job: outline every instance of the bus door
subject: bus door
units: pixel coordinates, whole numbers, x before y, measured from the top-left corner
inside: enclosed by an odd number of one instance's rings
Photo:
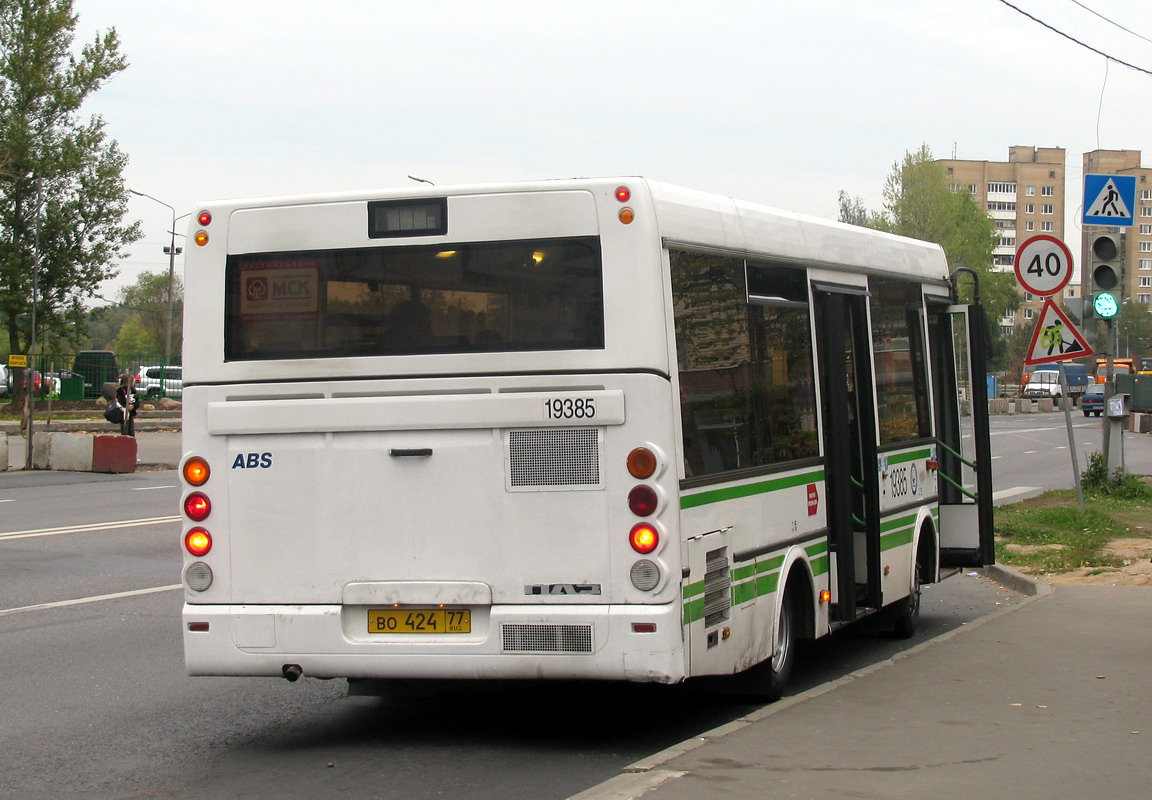
[[[940,561],[942,567],[980,567],[994,563],[993,495],[986,374],[987,327],[983,307],[978,305],[929,306],[930,320],[929,327],[938,446]]]
[[[881,606],[879,479],[877,468],[876,418],[865,289],[813,283],[821,392],[829,546],[833,564],[831,619],[845,623]]]

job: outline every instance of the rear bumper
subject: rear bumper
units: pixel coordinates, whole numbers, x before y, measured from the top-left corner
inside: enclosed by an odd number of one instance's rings
[[[465,634],[368,634],[366,606],[230,606],[185,604],[182,617],[186,669],[189,675],[282,676],[285,665],[298,665],[306,676],[328,678],[587,679],[672,683],[683,680],[687,672],[678,606],[493,606],[472,608],[472,632]],[[654,623],[656,632],[635,632],[633,623]]]

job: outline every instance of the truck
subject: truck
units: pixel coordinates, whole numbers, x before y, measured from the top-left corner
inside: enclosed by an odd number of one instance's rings
[[[1050,398],[1058,401],[1063,395],[1058,366],[1044,365],[1030,374],[1022,392],[1024,399]],[[1069,363],[1064,365],[1069,395],[1074,401],[1082,397],[1090,381],[1086,366],[1081,364]]]

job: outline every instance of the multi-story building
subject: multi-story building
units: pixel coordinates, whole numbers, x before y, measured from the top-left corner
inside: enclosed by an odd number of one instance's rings
[[[1017,245],[1042,232],[1063,241],[1065,232],[1065,149],[1014,145],[1009,148],[1009,161],[1000,162],[942,159],[937,161],[946,169],[952,187],[969,191],[991,217],[1001,237],[993,252],[993,269],[1013,271]],[[1044,299],[1022,291],[1022,303],[1015,313],[1002,312],[1001,324],[1006,333],[1039,315]]]
[[[1084,174],[1131,175],[1136,177],[1135,208],[1129,210],[1135,223],[1130,227],[1085,226],[1081,244],[1080,264],[1087,265],[1091,263],[1090,247],[1093,235],[1107,230],[1120,236],[1122,261],[1120,293],[1125,302],[1142,304],[1147,311],[1152,312],[1152,168],[1141,167],[1141,150],[1096,150],[1083,154]],[[1091,270],[1085,268],[1081,272],[1084,297],[1091,297]]]

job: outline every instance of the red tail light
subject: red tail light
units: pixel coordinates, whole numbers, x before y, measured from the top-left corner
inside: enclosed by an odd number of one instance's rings
[[[190,519],[197,522],[202,521],[208,517],[211,511],[211,503],[209,499],[205,494],[199,492],[195,492],[188,495],[184,502],[184,511],[186,516]]]
[[[655,512],[658,504],[658,497],[656,492],[652,487],[645,485],[640,485],[633,488],[629,493],[628,500],[630,510],[637,516],[645,517],[650,515]]]

